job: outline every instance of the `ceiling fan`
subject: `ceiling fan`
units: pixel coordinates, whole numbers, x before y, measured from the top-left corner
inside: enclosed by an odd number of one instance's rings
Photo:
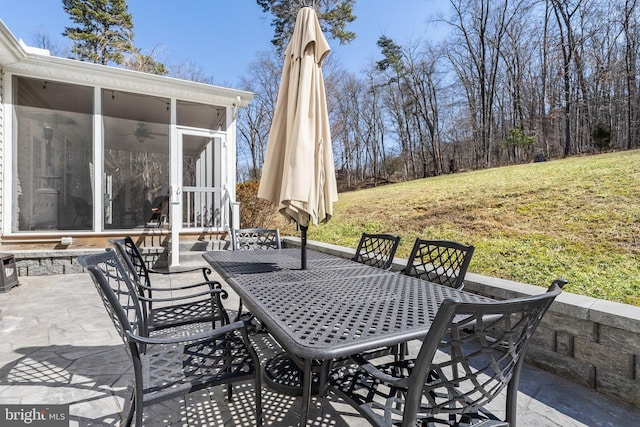
[[[150,131],[146,124],[140,122],[137,126],[134,131],[124,135],[133,135],[140,143],[144,143],[148,139],[154,139],[154,136],[166,136],[166,134],[154,132]]]

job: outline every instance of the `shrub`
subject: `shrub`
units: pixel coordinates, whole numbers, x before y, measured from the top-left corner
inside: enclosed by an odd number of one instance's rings
[[[246,182],[237,184],[236,191],[236,196],[237,200],[240,204],[240,228],[271,228],[275,214],[277,213],[277,209],[271,202],[257,197],[259,182],[255,180],[251,180]]]
[[[602,123],[597,123],[592,133],[592,138],[596,146],[599,150],[601,152],[610,148],[612,137],[613,133],[611,127],[607,125]]]

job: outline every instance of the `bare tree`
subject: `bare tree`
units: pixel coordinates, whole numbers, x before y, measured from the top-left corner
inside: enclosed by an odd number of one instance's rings
[[[583,0],[550,0],[556,19],[560,33],[560,44],[563,62],[563,85],[564,103],[565,137],[564,154],[568,157],[571,153],[571,124],[572,94],[571,82],[572,82],[571,66],[576,48],[576,43],[572,21],[578,10]]]
[[[509,8],[509,0],[492,1],[488,0],[449,0],[453,10],[453,18],[447,21],[454,30],[454,43],[451,47],[449,57],[461,81],[466,86],[470,118],[475,122],[474,139],[478,140],[477,155],[478,166],[491,167],[492,131],[497,80],[501,58],[501,51],[506,30],[513,15]]]
[[[441,175],[444,169],[440,136],[439,109],[439,98],[441,89],[438,74],[439,52],[438,54],[432,46],[428,46],[419,53],[412,52],[407,54],[405,81],[406,87],[413,102],[415,118],[415,128],[419,135],[418,154],[422,164],[422,176]]]
[[[41,27],[32,34],[32,40],[33,46],[43,49],[48,49],[52,56],[56,56],[65,57],[70,55],[70,48],[65,46],[61,43],[57,41],[52,40],[51,36]]]
[[[272,122],[281,74],[281,59],[272,51],[259,53],[256,60],[250,64],[248,74],[243,76],[241,80],[241,85],[243,89],[256,93],[253,101],[242,111],[238,121],[239,141],[239,150],[248,154],[250,163],[249,179],[259,179],[270,128]]]
[[[639,114],[637,106],[639,101],[638,96],[637,70],[638,50],[640,44],[639,40],[637,16],[637,0],[624,0],[624,5],[622,9],[622,28],[624,33],[625,43],[625,71],[627,95],[626,98],[626,121],[627,119],[626,146],[627,149],[632,149],[640,137],[640,131]]]
[[[382,180],[403,180],[472,168],[479,168],[576,154],[637,147],[640,139],[640,91],[637,73],[640,44],[639,14],[636,0],[450,0],[450,18],[441,20],[449,25],[451,33],[437,48],[428,43],[403,46],[383,35],[377,43],[382,59],[370,63],[362,74],[346,73],[333,61],[326,62],[327,94],[339,182],[344,189]],[[258,177],[279,81],[279,59],[252,71],[246,77],[247,88],[257,94],[239,128],[243,146],[254,175]]]
[[[363,92],[363,83],[350,73],[346,73],[339,85],[341,96],[334,99],[334,107],[338,118],[332,127],[332,138],[336,160],[337,179],[339,187],[344,188],[352,187],[363,180],[364,172],[364,156],[359,142],[361,133],[360,126],[361,103]]]
[[[536,52],[544,49],[540,40],[545,38],[538,37],[537,27],[539,22],[531,19],[533,2],[528,4],[523,2],[514,11],[510,25],[506,27],[505,40],[501,51],[503,70],[499,84],[499,111],[497,111],[498,132],[509,163],[527,161],[531,159],[536,138],[529,136],[537,133],[537,118],[540,109],[539,104],[546,105],[541,100],[540,80],[545,71],[537,61]]]
[[[198,64],[192,60],[187,60],[180,64],[167,66],[168,70],[167,74],[172,77],[208,84],[214,84],[214,77],[210,75]]]

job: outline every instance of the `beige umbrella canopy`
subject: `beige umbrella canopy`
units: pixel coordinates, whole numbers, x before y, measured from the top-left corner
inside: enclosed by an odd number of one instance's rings
[[[328,221],[333,215],[333,203],[337,201],[337,193],[330,131],[322,67],[322,62],[330,52],[330,48],[321,30],[315,11],[309,7],[302,7],[298,13],[293,34],[285,52],[285,58],[273,120],[270,131],[258,196],[276,204],[281,214],[289,221],[296,221],[302,227],[303,263],[304,269],[304,247],[306,243],[306,229],[310,223],[316,224]]]

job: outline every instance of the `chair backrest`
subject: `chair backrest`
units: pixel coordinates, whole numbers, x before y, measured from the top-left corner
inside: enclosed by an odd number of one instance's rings
[[[249,228],[245,229],[231,229],[232,249],[235,250],[251,250],[274,249],[281,249],[281,241],[278,229],[254,228]]]
[[[108,250],[100,253],[78,256],[78,262],[89,271],[91,277],[102,300],[106,310],[110,316],[113,323],[124,343],[129,343],[127,330],[135,335],[147,336],[148,332],[141,306],[135,289],[124,266],[114,251]]]
[[[155,197],[151,204],[151,208],[153,209],[160,210],[163,206],[163,204],[169,200],[169,196],[165,195],[161,196],[159,196]]]
[[[79,216],[92,215],[92,208],[90,204],[82,198],[74,196],[71,196],[72,203],[77,215]]]
[[[128,261],[127,266],[131,268],[137,275],[141,282],[147,286],[150,286],[150,277],[148,268],[136,244],[130,236],[119,239],[110,239],[109,242],[112,243],[118,254],[122,257],[123,261]]]
[[[359,242],[355,255],[352,259],[357,262],[386,270],[390,269],[401,237],[388,234],[375,234],[363,233]]]
[[[130,280],[136,288],[139,295],[149,298],[153,298],[151,287],[151,283],[149,271],[144,260],[132,238],[129,235],[121,239],[111,239],[109,240],[113,245],[117,253],[125,267]],[[148,311],[153,309],[151,302],[146,304],[142,304],[144,319],[147,319]]]
[[[508,386],[508,396],[515,396],[521,369],[527,344],[543,316],[566,282],[561,278],[553,282],[546,293],[538,295],[491,303],[461,303],[448,299],[443,302],[424,340],[409,379],[404,419],[409,422],[402,425],[414,425],[411,420],[420,409],[433,413],[467,413],[475,411],[489,403]],[[515,404],[511,405],[507,397],[507,420],[515,419]],[[442,357],[442,351],[448,357]]]
[[[471,245],[465,245],[457,242],[442,240],[424,240],[417,237],[403,274],[458,289],[461,289],[464,285],[464,279],[475,248]]]

